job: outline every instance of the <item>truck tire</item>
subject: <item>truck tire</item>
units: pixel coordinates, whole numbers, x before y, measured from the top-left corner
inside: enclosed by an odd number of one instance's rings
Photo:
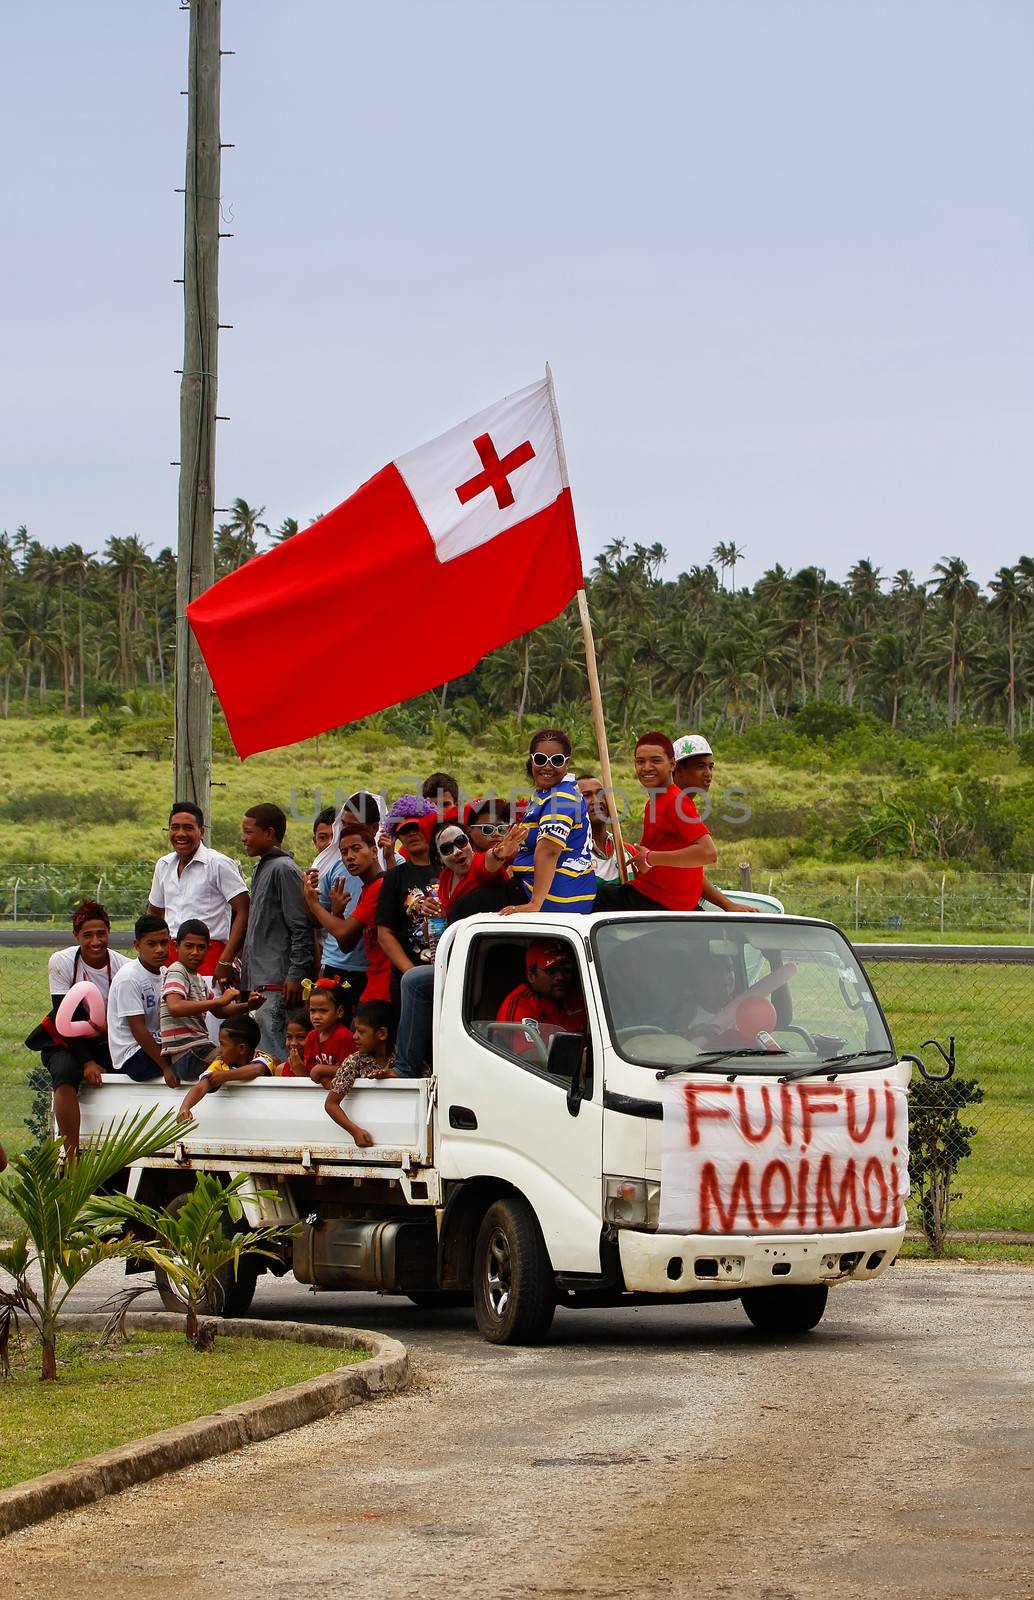
[[[474,1256],[473,1291],[475,1315],[479,1329],[487,1341],[499,1344],[534,1344],[540,1342],[549,1330],[556,1308],[556,1294],[550,1262],[534,1212],[526,1200],[515,1197],[495,1201],[485,1214],[477,1238]]]
[[[244,1257],[239,1262],[236,1277],[231,1264],[224,1267],[215,1275],[212,1288],[198,1308],[198,1314],[206,1316],[241,1317],[247,1314],[254,1296],[261,1266],[259,1260],[253,1257]],[[156,1266],[155,1271],[156,1286],[164,1309],[181,1315],[186,1309],[185,1302],[165,1272]],[[188,1194],[175,1196],[166,1209],[174,1215],[186,1202]]]
[[[789,1336],[806,1333],[818,1324],[826,1309],[828,1289],[824,1284],[798,1287],[781,1286],[744,1291],[741,1298],[744,1311],[751,1322],[760,1332],[778,1336]]]

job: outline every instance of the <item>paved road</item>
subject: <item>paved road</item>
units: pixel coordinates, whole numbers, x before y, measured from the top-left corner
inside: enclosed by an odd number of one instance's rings
[[[798,1342],[769,1347],[749,1331],[737,1308],[715,1306],[558,1314],[553,1344],[541,1350],[496,1349],[481,1343],[466,1312],[431,1316],[372,1296],[308,1295],[295,1285],[262,1283],[255,1311],[376,1327],[402,1336],[415,1356],[413,1391],[171,1476],[7,1539],[3,1551],[7,1593],[70,1598],[100,1588],[108,1600],[159,1594],[199,1600],[226,1590],[237,1600],[388,1600],[419,1595],[667,1600],[685,1593],[750,1600],[855,1600],[874,1595],[923,1600],[1034,1595],[1034,1420],[1031,1413],[1031,1268],[898,1268],[884,1283],[840,1288],[819,1331]]]

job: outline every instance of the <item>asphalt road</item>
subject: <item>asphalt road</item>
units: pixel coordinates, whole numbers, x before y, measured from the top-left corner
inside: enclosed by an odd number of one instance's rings
[[[429,1314],[374,1296],[310,1295],[297,1285],[261,1280],[255,1312],[378,1328],[401,1337],[413,1353],[416,1378],[412,1391],[182,1472],[8,1538],[2,1548],[7,1593],[65,1598],[100,1589],[107,1600],[171,1593],[184,1600],[231,1592],[236,1600],[353,1600],[422,1595],[668,1600],[683,1594],[753,1600],[857,1600],[874,1595],[936,1600],[1034,1596],[1034,1419],[1031,1408],[1033,1268],[900,1266],[881,1283],[840,1287],[818,1331],[798,1341],[768,1345],[751,1332],[737,1307],[712,1306],[559,1313],[552,1344],[538,1350],[492,1348],[480,1341],[468,1312]]]

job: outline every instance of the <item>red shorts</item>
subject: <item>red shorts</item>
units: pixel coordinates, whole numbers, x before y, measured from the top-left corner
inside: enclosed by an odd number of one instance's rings
[[[226,941],[213,939],[210,943],[209,949],[204,962],[198,970],[200,976],[209,977],[215,975],[216,967],[226,946]],[[170,936],[170,951],[169,958],[170,964],[178,959],[175,941]]]

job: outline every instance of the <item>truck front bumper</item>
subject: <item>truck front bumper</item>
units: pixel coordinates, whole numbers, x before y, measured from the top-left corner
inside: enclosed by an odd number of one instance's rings
[[[869,1279],[882,1275],[895,1260],[904,1236],[904,1227],[832,1235],[734,1236],[663,1234],[622,1229],[618,1231],[619,1256],[626,1290],[657,1294],[711,1293],[724,1288],[734,1290],[782,1285],[832,1284],[847,1279]]]

